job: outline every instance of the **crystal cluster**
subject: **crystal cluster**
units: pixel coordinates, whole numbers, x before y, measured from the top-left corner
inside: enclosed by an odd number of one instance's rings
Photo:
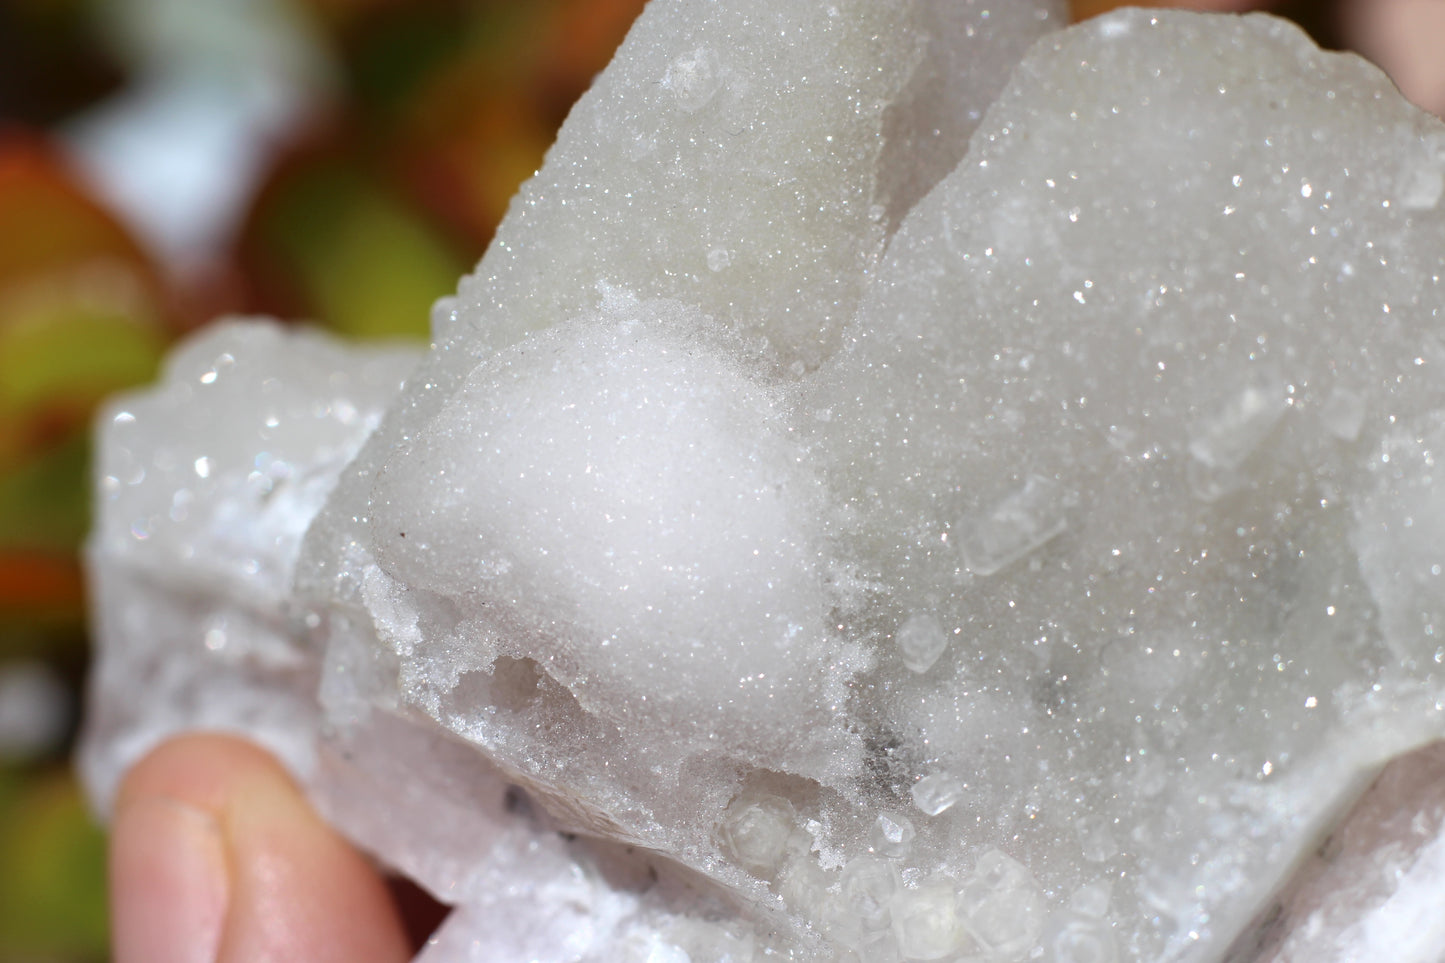
[[[479,268],[435,308],[431,351],[357,349],[254,322],[218,326],[181,350],[158,389],[114,402],[102,424],[98,525],[90,547],[101,646],[82,766],[102,810],[126,766],[165,735],[191,726],[242,730],[280,753],[335,825],[456,909],[421,957],[427,963],[495,960],[1096,962],[1285,959],[1363,959],[1435,933],[1419,895],[1445,896],[1439,813],[1371,818],[1331,876],[1305,860],[1388,760],[1445,736],[1445,497],[1432,484],[1444,441],[1445,132],[1358,58],[1324,53],[1284,21],[1130,10],[1065,30],[1060,4],[961,0],[654,0],[521,193]]]

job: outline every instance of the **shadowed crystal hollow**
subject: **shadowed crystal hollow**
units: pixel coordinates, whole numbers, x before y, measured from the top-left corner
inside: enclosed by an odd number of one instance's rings
[[[424,963],[678,961],[1193,963],[1377,958],[1445,945],[1445,921],[1416,909],[1445,899],[1440,803],[1392,776],[1347,815],[1387,761],[1445,737],[1445,488],[1433,484],[1445,443],[1444,126],[1403,102],[1380,73],[1274,19],[1131,11],[1063,30],[1062,8],[1049,2],[654,0],[518,198],[477,270],[435,308],[430,352],[356,348],[254,321],[214,327],[181,349],[158,388],[114,401],[101,422],[97,526],[89,548],[100,650],[81,765],[102,812],[123,770],[165,735],[196,725],[241,730],[280,753],[338,828],[457,909],[421,956]]]

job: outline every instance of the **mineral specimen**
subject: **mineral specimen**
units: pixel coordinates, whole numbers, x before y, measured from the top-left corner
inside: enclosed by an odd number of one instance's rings
[[[1370,803],[1342,833],[1333,877],[1307,858],[1386,761],[1445,736],[1445,498],[1432,483],[1445,432],[1441,275],[1445,260],[1445,128],[1401,100],[1381,74],[1356,58],[1323,53],[1284,21],[1132,10],[1059,32],[1061,9],[1045,2],[654,0],[520,196],[479,269],[435,309],[430,352],[365,351],[251,322],[212,329],[175,357],[162,387],[114,403],[101,432],[99,521],[90,548],[101,647],[83,766],[102,810],[126,765],[168,733],[191,726],[238,728],[278,751],[338,827],[456,909],[423,955],[424,961],[1172,961],[1365,959],[1406,946],[1427,962],[1441,933],[1420,907],[1445,895],[1439,812],[1386,778],[1419,819]]]

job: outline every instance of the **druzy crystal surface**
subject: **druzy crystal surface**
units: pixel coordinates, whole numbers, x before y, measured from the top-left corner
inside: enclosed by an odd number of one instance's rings
[[[481,265],[435,310],[430,351],[359,349],[256,322],[221,325],[186,345],[157,389],[115,401],[102,422],[98,525],[90,547],[100,648],[83,768],[102,810],[124,768],[168,733],[191,727],[238,729],[278,751],[339,828],[455,908],[423,961],[964,961],[968,963],[1369,959],[1376,950],[1435,961],[1445,871],[1439,802],[1391,769],[1330,836],[1388,761],[1445,737],[1445,491],[1432,483],[1444,437],[1445,127],[1410,106],[1363,60],[1322,52],[1284,21],[1132,10],[1065,30],[1051,2],[654,0],[518,198]]]

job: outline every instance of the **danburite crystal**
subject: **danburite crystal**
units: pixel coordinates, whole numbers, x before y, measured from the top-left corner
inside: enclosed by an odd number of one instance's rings
[[[887,856],[901,858],[907,856],[916,835],[916,830],[909,818],[898,812],[883,812],[878,815],[874,822],[871,839],[874,850]]]
[[[457,909],[422,956],[427,963],[493,960],[1221,961],[1301,948],[1313,959],[1368,959],[1439,931],[1417,908],[1445,893],[1437,808],[1405,793],[1414,821],[1365,804],[1341,837],[1370,910],[1291,876],[1385,761],[1445,735],[1445,498],[1432,482],[1445,434],[1440,276],[1445,258],[1445,128],[1402,102],[1380,73],[1276,20],[1128,11],[1042,38],[1062,15],[1052,4],[655,0],[517,201],[478,271],[437,307],[430,353],[365,352],[259,325],[224,326],[184,347],[158,390],[115,402],[102,423],[99,520],[90,548],[101,647],[82,766],[102,810],[125,766],[168,733],[194,725],[240,729],[280,752],[338,827]]]

